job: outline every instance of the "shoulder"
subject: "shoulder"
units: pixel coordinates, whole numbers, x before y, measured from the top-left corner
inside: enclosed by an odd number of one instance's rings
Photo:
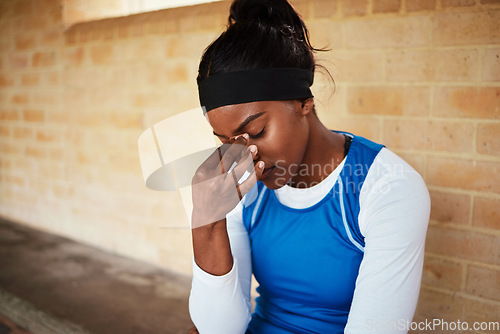
[[[382,224],[386,226],[400,227],[403,223],[409,228],[412,224],[416,228],[428,219],[430,208],[430,199],[428,189],[421,175],[406,162],[388,149],[383,148],[373,161],[360,192],[360,206],[359,223],[361,232],[366,236],[370,229]]]
[[[367,174],[365,182],[361,191],[360,200],[366,199],[366,197],[374,194],[374,192],[378,192],[378,194],[386,194],[391,195],[392,192],[390,188],[391,186],[393,190],[405,190],[405,192],[409,192],[411,190],[423,190],[427,191],[424,180],[418,172],[400,157],[388,149],[386,148],[382,148],[375,158]],[[402,186],[410,186],[410,188],[403,189]]]

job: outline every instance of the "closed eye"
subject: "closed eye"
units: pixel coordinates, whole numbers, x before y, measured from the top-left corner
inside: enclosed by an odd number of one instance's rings
[[[254,138],[258,138],[262,136],[265,132],[265,126],[258,134],[254,135],[249,135],[250,137],[256,139]]]

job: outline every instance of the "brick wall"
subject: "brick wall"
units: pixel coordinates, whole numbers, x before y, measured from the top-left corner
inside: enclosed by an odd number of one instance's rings
[[[165,10],[131,16],[77,24],[65,30],[61,0],[11,0],[0,2],[0,215],[185,273],[190,273],[191,249],[189,231],[182,229],[185,219],[178,195],[150,191],[144,188],[138,160],[137,139],[142,130],[168,116],[197,106],[195,78],[198,61],[203,49],[221,30],[227,16],[228,2]],[[437,318],[449,321],[499,321],[500,303],[500,178],[500,0],[294,0],[307,23],[315,46],[331,46],[332,52],[318,54],[319,61],[330,70],[336,81],[335,94],[325,75],[317,74],[314,89],[319,117],[331,128],[352,131],[382,143],[403,157],[423,175],[431,192],[432,210],[427,242],[423,282],[416,320]]]

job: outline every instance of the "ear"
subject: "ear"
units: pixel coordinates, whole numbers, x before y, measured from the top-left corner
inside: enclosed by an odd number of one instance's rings
[[[301,107],[301,111],[302,115],[307,116],[305,115],[313,114],[314,104],[314,98],[309,98],[303,102]]]

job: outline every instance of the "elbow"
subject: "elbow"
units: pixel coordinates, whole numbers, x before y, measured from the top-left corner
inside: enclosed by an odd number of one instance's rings
[[[189,311],[191,319],[200,334],[244,334],[250,320],[250,313],[249,308],[246,307],[246,303],[242,303],[241,307],[234,307],[228,308],[218,304],[216,300],[208,300],[202,301],[198,300],[191,294],[189,298]]]

